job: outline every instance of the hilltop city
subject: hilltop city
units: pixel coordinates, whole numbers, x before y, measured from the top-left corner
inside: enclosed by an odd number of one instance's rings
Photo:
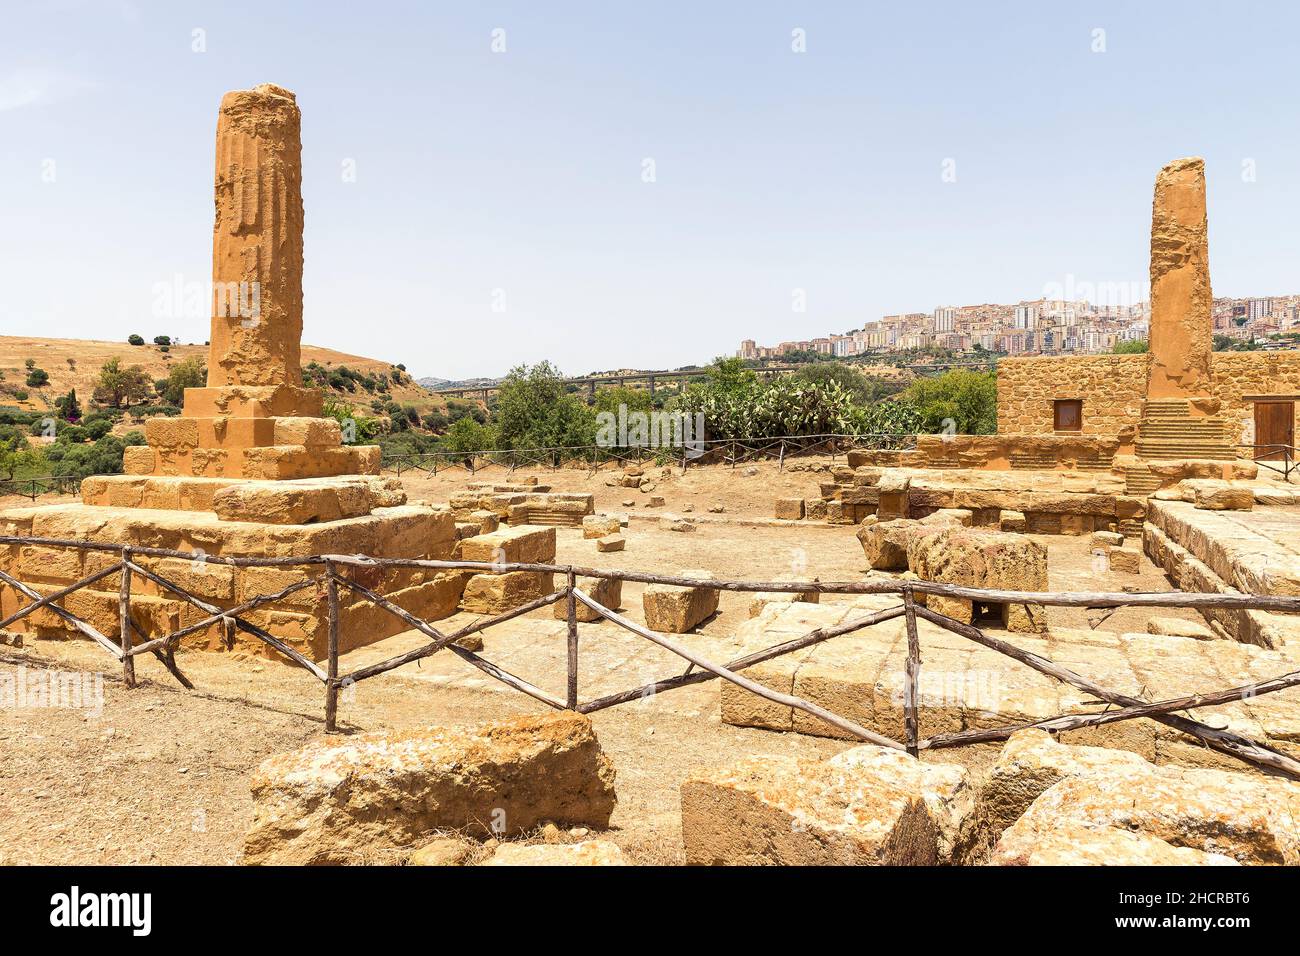
[[[784,341],[772,346],[759,345],[754,339],[743,339],[736,355],[745,360],[784,358],[796,353],[814,353],[842,358],[939,348],[955,352],[983,351],[1009,355],[1093,354],[1127,350],[1121,343],[1147,341],[1150,319],[1150,301],[1142,301],[1129,305],[1098,305],[1083,299],[1074,300],[1043,298],[1011,304],[990,304],[936,307],[932,312],[888,315],[852,331],[805,340]],[[1300,294],[1257,298],[1214,298],[1211,323],[1218,351],[1293,348],[1300,329]]]

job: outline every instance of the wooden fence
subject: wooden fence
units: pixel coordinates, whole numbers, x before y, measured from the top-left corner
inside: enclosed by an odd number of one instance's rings
[[[1032,604],[1089,608],[1162,607],[1300,612],[1300,598],[1244,594],[1088,592],[1027,592],[974,588],[920,581],[797,582],[713,580],[566,565],[376,558],[354,555],[266,558],[213,556],[156,548],[137,548],[70,540],[0,536],[0,545],[29,545],[117,553],[116,562],[46,596],[1,570],[0,581],[31,600],[0,622],[0,630],[45,607],[121,663],[126,687],[136,686],[135,657],[152,653],[185,688],[194,687],[176,664],[175,651],[183,637],[217,625],[251,635],[324,684],[325,730],[336,731],[340,689],[446,650],[506,685],[553,708],[588,713],[719,677],[776,704],[802,711],[864,741],[910,753],[1003,740],[1021,729],[1072,730],[1145,717],[1166,724],[1214,749],[1273,774],[1300,780],[1300,762],[1268,745],[1185,716],[1181,712],[1254,698],[1300,685],[1300,670],[1242,686],[1154,701],[1119,692],[1034,653],[917,603],[917,595],[934,595],[989,604]],[[900,604],[810,632],[721,664],[600,604],[576,585],[579,577],[747,592],[818,592],[822,594],[898,594]],[[917,620],[925,620],[1078,689],[1113,708],[1093,713],[1064,713],[1037,721],[920,737],[918,681],[923,660]],[[807,700],[769,688],[741,674],[746,668],[901,616],[905,619],[908,649],[903,700],[904,740],[894,740]],[[410,613],[348,575],[349,569],[414,568],[492,572],[529,571],[563,575],[562,588],[513,609],[446,632]],[[585,605],[600,617],[688,661],[686,672],[586,701],[579,696],[580,647],[577,604]],[[566,693],[562,699],[454,642],[560,601],[567,606]],[[314,567],[320,571],[275,593],[256,596],[224,610],[136,562],[142,557],[178,558],[236,567]],[[399,655],[343,673],[339,670],[340,589],[347,589],[397,617],[430,641]],[[306,588],[325,587],[328,618],[327,652],[323,667],[243,616]],[[141,635],[131,618],[132,580],[137,575],[205,612],[203,619],[162,636]],[[58,600],[120,572],[117,639],[113,639],[59,605]]]

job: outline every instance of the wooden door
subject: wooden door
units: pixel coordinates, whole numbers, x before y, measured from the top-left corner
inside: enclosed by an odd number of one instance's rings
[[[1282,460],[1285,456],[1284,449],[1263,447],[1271,445],[1294,445],[1295,402],[1291,401],[1255,401],[1254,406],[1255,438],[1255,458],[1259,460]]]

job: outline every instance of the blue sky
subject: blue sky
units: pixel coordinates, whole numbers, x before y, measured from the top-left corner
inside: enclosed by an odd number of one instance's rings
[[[207,282],[211,255],[213,138],[221,93],[270,81],[295,90],[303,112],[306,341],[406,364],[416,375],[500,374],[514,363],[549,358],[568,373],[703,362],[752,336],[762,343],[846,331],[888,313],[1036,297],[1051,285],[1145,281],[1152,181],[1162,163],[1189,154],[1207,158],[1213,285],[1217,295],[1297,293],[1300,129],[1296,121],[1300,13],[1283,3],[985,4],[517,2],[513,3],[4,2],[0,35],[0,333],[119,339],[132,332],[207,339],[206,311],[159,304],[159,284]],[[805,290],[807,311],[793,311],[793,289]],[[792,51],[793,30],[804,30],[806,53]],[[504,30],[505,53],[491,50],[496,29]]]

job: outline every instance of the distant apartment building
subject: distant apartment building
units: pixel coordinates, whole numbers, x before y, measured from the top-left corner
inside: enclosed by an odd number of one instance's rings
[[[785,341],[774,347],[760,345],[753,339],[744,339],[737,354],[744,359],[776,359],[793,352],[810,352],[842,359],[939,346],[959,353],[978,348],[1013,355],[1027,354],[1104,353],[1113,351],[1116,343],[1148,338],[1150,303],[1094,305],[1084,300],[1040,299],[1011,305],[991,304],[937,307],[930,313],[902,313],[886,315],[846,334],[834,333],[809,340]],[[1236,299],[1223,297],[1213,300],[1212,317],[1215,334],[1265,341],[1267,336],[1300,330],[1300,294]]]
[[[1253,298],[1246,301],[1246,316],[1249,322],[1253,322],[1264,319],[1272,315],[1274,306],[1272,298]]]

